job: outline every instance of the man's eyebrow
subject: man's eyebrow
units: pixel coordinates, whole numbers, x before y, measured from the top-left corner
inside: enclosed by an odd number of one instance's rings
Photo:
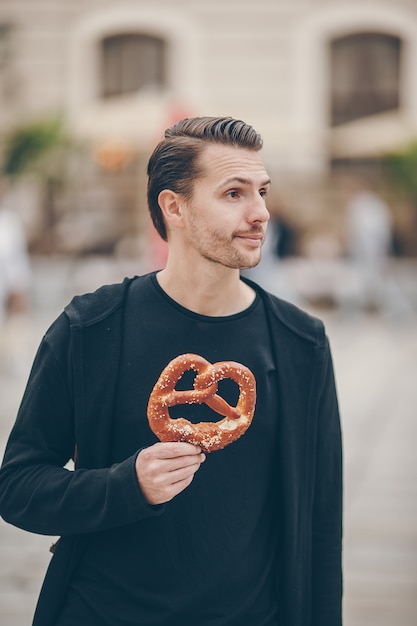
[[[223,185],[221,186],[230,184],[234,182],[245,185],[251,185],[252,181],[249,179],[243,177],[235,176],[234,176],[230,178],[225,180],[222,184]],[[267,179],[261,183],[260,187],[264,187],[269,185],[271,184],[271,180],[269,178]]]

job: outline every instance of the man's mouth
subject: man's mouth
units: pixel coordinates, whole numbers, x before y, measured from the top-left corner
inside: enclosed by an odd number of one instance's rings
[[[257,232],[249,231],[247,232],[243,232],[237,233],[235,234],[235,238],[243,239],[249,242],[253,243],[257,245],[262,244],[263,240],[264,240],[264,236],[263,232],[255,231]]]

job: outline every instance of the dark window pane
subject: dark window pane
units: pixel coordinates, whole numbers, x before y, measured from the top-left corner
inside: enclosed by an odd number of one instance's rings
[[[165,42],[161,39],[143,34],[125,34],[107,37],[101,41],[102,78],[101,95],[105,97],[130,93],[149,87],[163,87],[165,80],[165,73],[164,69],[165,59]]]
[[[370,115],[397,109],[399,105],[399,92],[401,49],[401,41],[396,37],[378,33],[360,33],[339,38],[331,41],[331,122],[333,126],[344,123]]]

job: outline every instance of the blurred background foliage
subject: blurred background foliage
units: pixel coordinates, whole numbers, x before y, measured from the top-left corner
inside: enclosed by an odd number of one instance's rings
[[[67,189],[71,179],[71,158],[76,157],[82,157],[83,150],[81,144],[76,142],[66,130],[63,116],[49,116],[44,118],[28,121],[10,128],[3,138],[1,154],[1,173],[9,188],[17,187],[26,181],[30,183],[37,188],[40,199],[39,205],[41,209],[37,228],[31,242],[31,246],[43,253],[53,252],[55,248],[56,227],[60,219],[59,210],[59,197]]]
[[[34,171],[42,177],[46,176],[56,168],[56,151],[68,146],[68,140],[65,136],[63,128],[63,122],[61,118],[48,118],[24,124],[11,129],[5,136],[3,150],[2,174],[13,177],[22,176],[26,173]]]
[[[383,161],[384,166],[391,184],[397,192],[403,194],[411,200],[417,212],[417,139],[404,146],[404,148],[388,155]]]

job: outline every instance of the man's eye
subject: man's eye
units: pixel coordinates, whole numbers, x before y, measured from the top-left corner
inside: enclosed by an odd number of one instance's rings
[[[235,190],[229,190],[226,195],[232,198],[238,198],[239,196],[239,191]]]
[[[260,196],[264,198],[267,196],[268,192],[267,190],[263,189],[262,188],[259,192]]]

